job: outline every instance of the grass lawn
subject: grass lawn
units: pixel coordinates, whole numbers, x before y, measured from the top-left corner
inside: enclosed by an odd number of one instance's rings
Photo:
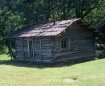
[[[0,86],[105,86],[105,59],[96,60],[88,62],[76,64],[69,66],[71,65],[67,65],[58,67],[52,67],[40,66],[25,64],[19,63],[15,63],[9,60],[11,59],[6,55],[0,55]]]

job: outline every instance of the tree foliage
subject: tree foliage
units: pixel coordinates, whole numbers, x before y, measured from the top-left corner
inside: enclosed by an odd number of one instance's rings
[[[26,26],[32,25],[35,24],[44,23],[48,22],[53,21],[52,14],[52,10],[56,11],[55,12],[55,19],[58,20],[62,20],[74,18],[82,18],[84,19],[95,26],[97,26],[102,23],[104,23],[105,19],[105,0],[0,0],[0,47],[4,45],[8,45],[9,44],[4,41],[3,42],[3,37],[7,34],[21,28],[21,27]]]

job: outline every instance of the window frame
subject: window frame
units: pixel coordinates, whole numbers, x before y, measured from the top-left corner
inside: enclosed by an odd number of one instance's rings
[[[67,50],[70,49],[70,38],[67,37],[62,37],[62,38],[60,38],[60,50]],[[66,39],[66,43],[63,43],[63,47],[62,47],[62,40],[65,40]],[[66,47],[65,47],[66,46]],[[64,47],[64,48],[63,48]]]

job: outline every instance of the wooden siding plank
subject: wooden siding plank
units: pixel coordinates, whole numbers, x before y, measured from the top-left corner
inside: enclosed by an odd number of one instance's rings
[[[24,53],[25,55],[24,50],[24,38],[23,41],[23,47],[22,45],[23,49],[23,58],[25,58],[25,57]]]
[[[22,39],[17,39],[16,42],[16,53],[17,51],[16,55],[17,53],[16,58],[23,58],[23,46],[22,48],[23,44]]]
[[[50,37],[48,38],[43,38],[42,41],[42,47],[41,45],[42,52],[43,60],[51,60],[53,56],[52,53],[52,47],[53,43],[51,38]]]
[[[93,34],[85,29],[80,27],[78,25],[76,26],[71,27],[73,28],[68,28],[66,31],[61,34],[61,37],[56,37],[55,40],[55,45],[54,50],[55,60],[56,62],[56,59],[60,60],[64,59],[62,60],[69,59],[75,59],[73,58],[77,59],[82,57],[86,58],[84,57],[94,56],[94,45],[93,47],[94,43],[93,38]],[[60,41],[59,39],[63,37],[68,38],[70,38],[69,42],[70,46],[68,47],[71,47],[66,50],[60,50]]]
[[[42,60],[41,49],[41,42],[40,38],[35,38],[34,41],[34,56],[35,58],[33,59],[38,60]]]

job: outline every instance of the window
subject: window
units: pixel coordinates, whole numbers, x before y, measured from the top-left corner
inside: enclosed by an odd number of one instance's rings
[[[61,38],[61,49],[65,49],[69,48],[68,43],[69,43],[68,38]]]

